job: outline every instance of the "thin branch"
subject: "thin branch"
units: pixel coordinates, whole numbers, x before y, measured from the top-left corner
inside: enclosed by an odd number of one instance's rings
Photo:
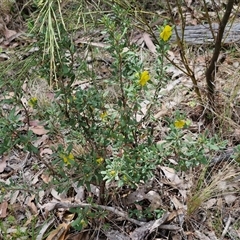
[[[215,83],[214,85],[215,79],[215,66],[216,64],[220,53],[222,40],[223,36],[224,30],[229,19],[231,12],[233,8],[234,0],[229,0],[226,7],[226,10],[222,19],[219,25],[219,28],[218,33],[216,39],[214,50],[210,64],[206,71],[206,80],[207,84],[208,96],[209,103],[212,107],[214,103]]]
[[[109,211],[131,222],[139,226],[142,226],[146,224],[146,222],[142,222],[129,217],[127,213],[123,211],[121,211],[114,207],[107,206],[94,204],[82,203],[77,204],[71,203],[57,202],[55,203],[50,203],[53,204],[53,205],[51,209],[47,209],[50,210],[48,211],[60,208],[74,208],[87,207],[96,208],[94,209],[100,208],[100,209]]]

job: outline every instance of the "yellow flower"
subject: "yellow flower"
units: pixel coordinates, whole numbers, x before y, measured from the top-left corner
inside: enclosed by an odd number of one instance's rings
[[[172,34],[172,27],[168,25],[166,25],[163,30],[160,34],[160,38],[164,41],[166,41],[164,42],[168,41]]]
[[[115,170],[111,170],[110,173],[111,176],[115,176],[116,175],[116,171]]]
[[[67,103],[70,104],[70,103],[75,101],[76,100],[76,96],[74,95],[71,96],[73,97],[69,99],[68,97],[67,99]]]
[[[101,157],[97,159],[96,160],[96,161],[99,165],[103,163],[104,161],[105,160]]]
[[[141,86],[145,86],[148,81],[150,80],[150,76],[148,71],[144,71],[140,74],[140,78],[139,83]]]
[[[69,155],[64,154],[60,154],[60,156],[65,164],[69,165],[70,163],[71,165],[71,161],[74,161],[74,156],[71,152]]]
[[[107,115],[107,112],[105,111],[100,114],[100,118],[103,120]]]
[[[80,222],[80,224],[81,224],[83,228],[87,227],[87,225],[86,221],[82,219]]]
[[[28,102],[28,103],[32,108],[36,107],[37,103],[37,98],[36,97],[32,97]]]
[[[174,126],[179,129],[183,128],[185,126],[186,122],[185,120],[177,120],[174,122]]]

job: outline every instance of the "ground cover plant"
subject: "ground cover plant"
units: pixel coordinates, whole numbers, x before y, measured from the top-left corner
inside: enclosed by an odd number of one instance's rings
[[[0,85],[1,90],[0,139],[0,152],[2,157],[0,163],[0,239],[120,239],[239,239],[239,192],[238,188],[239,162],[239,83],[238,74],[239,66],[238,45],[227,37],[233,35],[238,4],[231,1],[217,3],[209,1],[152,1],[82,1],[71,0],[65,1],[37,0],[32,2],[24,1],[3,1],[0,5],[1,60]],[[204,26],[209,34],[198,44],[192,44],[188,31],[192,28],[198,33],[200,26]],[[199,39],[204,34],[200,31]]]

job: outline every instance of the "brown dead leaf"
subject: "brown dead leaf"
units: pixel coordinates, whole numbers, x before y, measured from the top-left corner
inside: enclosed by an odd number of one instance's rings
[[[33,130],[31,131],[37,135],[43,135],[48,133],[49,131],[44,128],[44,126],[33,126],[28,129]]]
[[[48,155],[52,155],[53,152],[52,149],[48,148],[43,148],[45,149],[41,149],[40,151],[40,155],[42,158],[45,154]]]
[[[180,202],[174,195],[171,199],[171,201],[173,204],[176,210],[180,209],[184,209],[185,208],[186,210],[186,206],[185,206],[181,203]]]
[[[151,52],[155,54],[156,52],[156,48],[150,37],[151,36],[147,33],[143,33],[143,38],[145,42],[146,45]]]
[[[56,199],[60,201],[62,200],[62,198],[60,194],[54,189],[51,190],[51,195]]]
[[[12,194],[11,195],[10,203],[11,205],[15,203],[16,203],[18,197],[20,192],[18,189],[17,191],[16,191]]]
[[[16,35],[17,35],[17,32],[13,30],[9,30],[6,26],[5,28],[4,35],[7,40],[11,38]]]
[[[154,116],[155,119],[158,119],[166,115],[167,115],[168,111],[169,113],[169,108],[168,110],[164,104],[163,103],[161,110],[157,112]]]
[[[29,122],[30,127],[31,126],[35,126],[35,127],[40,125],[40,121],[38,120],[32,120],[30,121]]]
[[[37,237],[36,240],[42,240],[45,233],[48,229],[49,228],[51,227],[55,220],[54,218],[44,224]]]
[[[176,210],[172,211],[169,215],[167,219],[168,222],[172,221],[175,217],[176,218],[177,215],[178,217],[178,212],[179,211]]]
[[[47,238],[46,240],[64,240],[65,238],[65,236],[67,232],[70,227],[70,223],[64,223],[60,224],[55,230],[53,230]]]
[[[34,202],[33,202],[35,198],[35,195],[32,195],[29,199],[27,203],[27,205],[30,209],[33,214],[36,215],[38,212],[38,210]]]
[[[224,196],[225,201],[229,207],[238,197],[234,194],[229,194]]]
[[[160,196],[157,192],[150,190],[152,191],[150,191],[144,196],[146,196],[146,200],[147,199],[151,202],[150,207],[151,210],[153,211],[159,208],[162,204],[162,200]]]
[[[45,144],[43,143],[46,143],[49,137],[47,136],[49,135],[44,135],[46,134],[43,135],[34,142],[33,144],[35,147],[39,147],[40,146]]]
[[[32,180],[31,184],[34,185],[39,181],[39,177],[42,173],[44,171],[42,168],[42,170],[35,174],[33,179]]]
[[[216,198],[211,198],[213,199],[210,199],[203,204],[203,207],[206,209],[210,209],[211,208],[216,204],[217,200]]]
[[[72,185],[74,189],[77,194],[76,193],[74,200],[75,198],[75,201],[79,202],[83,202],[85,198],[85,188],[84,186],[80,186],[78,187],[77,181],[76,183],[72,183],[74,184]]]
[[[6,162],[8,158],[7,156],[3,156],[2,160],[0,160],[0,173],[2,173],[6,167],[7,166],[7,162]]]
[[[41,206],[41,208],[48,212],[52,211],[56,206],[58,203],[55,199],[53,202],[49,202]]]
[[[175,185],[176,187],[183,184],[183,182],[177,175],[174,169],[167,167],[162,166],[161,168],[160,166],[161,169],[164,173],[166,177],[170,180],[171,184]]]
[[[167,211],[162,217],[156,220],[155,220],[148,222],[147,222],[143,225],[137,228],[132,232],[131,231],[130,236],[131,240],[142,240],[147,239],[146,236],[147,235],[152,232],[157,228],[164,224],[164,223],[167,219],[169,215],[169,214]]]
[[[44,196],[45,196],[45,192],[46,191],[43,190],[39,191],[38,196],[38,201],[41,205],[42,204]]]
[[[6,201],[5,201],[1,203],[0,206],[0,218],[5,218],[7,215],[8,202]]]
[[[129,204],[130,204],[141,201],[141,200],[145,199],[145,187],[140,187],[140,188],[133,192],[129,194],[126,198],[126,203]]]
[[[52,176],[51,176],[48,174],[47,173],[43,173],[41,176],[41,180],[42,179],[44,183],[48,183],[52,180]]]

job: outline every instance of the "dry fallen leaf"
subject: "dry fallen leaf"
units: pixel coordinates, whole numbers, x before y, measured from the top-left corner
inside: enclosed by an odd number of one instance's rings
[[[7,211],[8,203],[9,202],[5,201],[1,203],[0,206],[0,218],[5,218],[7,215]]]
[[[48,175],[50,174],[44,173],[40,176],[44,183],[48,183],[52,181],[52,176]]]
[[[141,201],[141,200],[145,199],[145,187],[143,187],[145,186],[141,187],[135,191],[129,194],[126,198],[126,204],[130,204]]]
[[[234,194],[229,194],[224,196],[225,201],[229,207],[238,197]]]
[[[49,137],[47,136],[49,135],[44,135],[46,134],[43,135],[32,144],[36,147],[38,147],[45,144],[47,141]]]
[[[186,206],[185,206],[181,203],[180,202],[174,195],[171,199],[171,201],[173,204],[176,210],[181,209],[186,209]]]
[[[147,33],[143,33],[143,38],[145,42],[145,43],[148,48],[152,53],[156,53],[156,48],[151,38],[149,37],[151,36]]]
[[[17,191],[16,191],[12,194],[11,195],[10,203],[12,206],[15,202],[16,203],[18,197],[20,192],[18,189]]]
[[[38,210],[34,202],[32,201],[35,199],[35,195],[32,195],[28,200],[27,205],[30,209],[33,214],[36,215],[38,212]]]
[[[48,133],[48,130],[45,129],[44,126],[33,126],[28,129],[33,131],[32,132],[36,134],[37,135],[43,135]]]
[[[45,154],[48,155],[52,155],[53,153],[52,149],[48,148],[43,148],[45,149],[41,149],[40,151],[40,155],[42,158]]]
[[[13,30],[9,30],[6,26],[5,28],[4,33],[5,38],[8,39],[12,38],[17,35],[17,32]]]
[[[43,236],[48,229],[49,228],[51,227],[55,220],[54,218],[44,224],[37,237],[36,240],[42,240],[43,238]]]
[[[7,162],[7,156],[3,156],[2,160],[0,160],[0,173],[2,173],[7,165],[6,160]]]
[[[159,208],[162,204],[162,200],[159,194],[159,193],[156,192],[151,190],[152,191],[150,191],[144,196],[146,196],[146,200],[147,199],[151,202],[150,207],[151,210],[153,211]]]
[[[175,185],[177,187],[178,185],[182,185],[183,183],[183,182],[177,175],[174,169],[167,167],[162,166],[160,167],[161,169],[164,173],[166,177],[170,180],[171,184]]]
[[[38,120],[32,120],[30,121],[29,122],[29,126],[35,126],[35,127],[39,125],[40,125],[40,121]]]
[[[65,238],[65,236],[67,232],[70,227],[70,223],[64,223],[60,224],[55,230],[53,230],[47,238],[46,240],[56,240],[54,239],[60,240],[64,240]]]

